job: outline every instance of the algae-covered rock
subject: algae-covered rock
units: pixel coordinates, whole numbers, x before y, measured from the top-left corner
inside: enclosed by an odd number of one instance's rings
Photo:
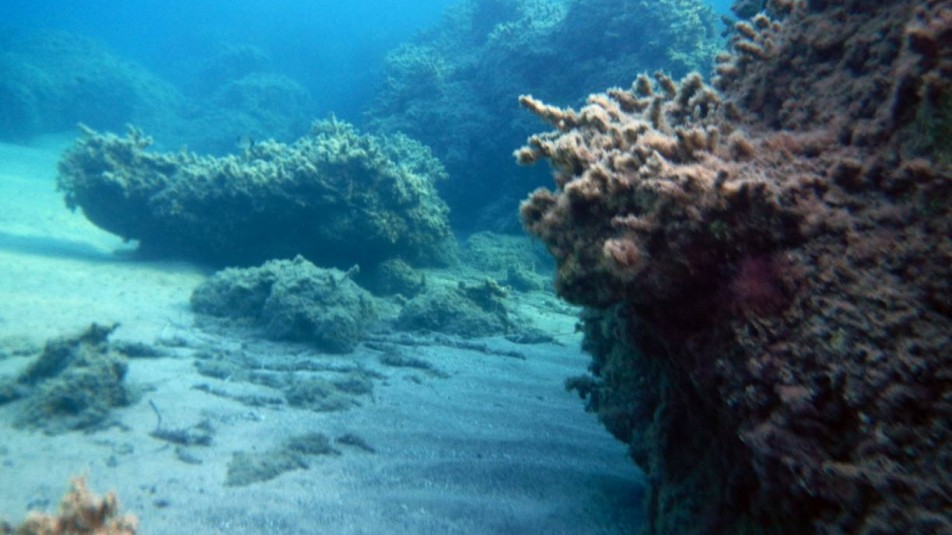
[[[521,267],[509,266],[506,271],[506,277],[503,282],[509,287],[515,290],[523,292],[539,291],[545,289],[544,279],[537,274],[527,269]]]
[[[235,319],[245,319],[257,321],[260,317],[262,309],[271,292],[273,286],[282,267],[286,265],[287,261],[270,261],[260,267],[242,268],[229,268],[216,273],[193,291],[190,300],[192,308],[197,312],[213,316]]]
[[[307,409],[318,412],[330,412],[346,410],[359,405],[357,398],[338,386],[335,382],[318,378],[313,378],[297,381],[285,389],[285,395],[289,405]],[[373,389],[369,379],[364,379],[366,383],[366,392],[368,393]]]
[[[646,473],[645,534],[952,533],[952,425],[952,305],[952,188],[952,169],[942,156],[941,120],[926,120],[952,91],[948,68],[952,52],[952,21],[946,1],[767,2],[767,14],[754,2],[737,3],[753,19],[736,23],[732,53],[720,55],[712,89],[695,74],[678,83],[663,75],[639,76],[631,88],[590,95],[582,110],[560,109],[527,96],[521,102],[551,124],[551,132],[533,136],[516,157],[523,164],[547,158],[555,170],[554,188],[536,191],[521,207],[526,228],[545,243],[558,264],[556,289],[565,299],[597,309],[583,320],[584,347],[592,353],[591,376],[571,383]]]
[[[506,291],[493,281],[488,279],[481,285],[468,287],[461,282],[457,288],[436,287],[430,288],[407,303],[398,317],[397,326],[402,329],[432,331],[469,337],[491,336],[508,333],[512,328],[506,305]]]
[[[305,459],[299,455],[281,450],[282,451],[250,452],[235,452],[227,467],[226,486],[245,486],[255,483],[271,480],[285,472],[298,469],[304,469],[308,467]]]
[[[466,240],[465,246],[461,251],[461,260],[477,269],[497,275],[501,275],[511,268],[532,271],[548,275],[553,271],[554,263],[545,248],[540,242],[523,235],[517,236],[483,231],[471,234]]]
[[[23,398],[24,403],[15,423],[21,427],[36,428],[52,433],[95,428],[104,425],[111,409],[129,404],[133,397],[123,381],[127,370],[127,358],[106,340],[119,325],[104,326],[94,324],[78,335],[58,338],[47,342],[41,354],[12,382],[0,388],[0,404]]]
[[[445,264],[454,258],[446,207],[436,193],[434,183],[446,177],[445,170],[423,145],[402,135],[379,137],[359,134],[353,126],[333,119],[315,123],[309,135],[290,145],[271,141],[258,142],[238,155],[215,158],[186,153],[156,153],[146,150],[153,141],[134,128],[123,138],[86,129],[83,136],[63,157],[59,165],[58,185],[69,208],[80,208],[92,223],[123,238],[139,240],[142,249],[163,254],[179,255],[216,264],[252,265],[274,258],[287,258],[300,254],[319,264],[346,268],[357,263],[368,268],[396,255],[418,264]]]
[[[406,262],[398,258],[393,258],[385,261],[379,265],[366,277],[361,279],[368,289],[377,295],[386,296],[400,295],[405,298],[413,298],[426,288],[426,276],[421,272],[415,269]]]
[[[350,352],[362,338],[369,323],[377,319],[372,296],[351,280],[349,274],[335,269],[321,269],[299,256],[292,260],[272,260],[259,267],[242,269],[230,268],[217,273],[193,292],[191,299],[192,308],[197,312],[215,316],[249,321],[262,327],[268,338],[312,343],[327,352],[340,353]]]

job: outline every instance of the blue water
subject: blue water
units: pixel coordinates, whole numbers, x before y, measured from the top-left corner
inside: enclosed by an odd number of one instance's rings
[[[314,113],[317,117],[333,112],[343,117],[358,117],[364,100],[371,97],[380,64],[386,52],[422,28],[435,23],[452,0],[430,0],[398,3],[385,0],[313,1],[304,0],[236,1],[206,0],[165,2],[141,0],[106,0],[91,2],[75,2],[68,0],[7,0],[0,7],[0,27],[1,31],[22,30],[62,30],[93,38],[125,58],[138,62],[169,80],[181,80],[183,73],[195,59],[211,53],[222,43],[237,43],[259,47],[272,57],[276,69],[304,83],[312,92],[316,102]]]
[[[733,1],[729,0],[710,0],[711,7],[715,9],[719,13],[727,15],[730,14],[730,7]]]
[[[92,2],[78,2],[67,0],[4,0],[0,6],[0,33],[19,31],[61,30],[92,38],[124,58],[139,63],[168,80],[182,82],[190,66],[198,58],[212,54],[225,42],[259,47],[269,55],[276,70],[304,84],[314,96],[313,114],[320,118],[332,112],[339,117],[358,122],[380,81],[380,68],[386,53],[418,32],[437,23],[446,8],[454,4],[454,0],[389,1],[385,0],[273,0],[265,2],[252,0],[205,0],[165,2],[142,0],[103,0]],[[717,13],[729,13],[730,0],[708,0]]]

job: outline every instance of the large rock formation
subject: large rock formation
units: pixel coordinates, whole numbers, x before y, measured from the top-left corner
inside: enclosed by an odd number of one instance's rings
[[[719,58],[714,90],[692,75],[677,84],[664,75],[639,78],[630,90],[615,89],[593,96],[581,111],[554,108],[528,96],[521,101],[557,130],[533,137],[516,155],[523,164],[547,158],[556,170],[556,189],[536,191],[521,207],[525,227],[546,244],[558,263],[557,290],[567,300],[592,307],[584,318],[586,347],[593,354],[592,375],[569,381],[649,474],[647,533],[952,533],[952,182],[950,120],[952,97],[952,7],[946,0],[768,2],[768,11],[736,25],[732,52]]]
[[[70,208],[81,208],[93,224],[127,239],[139,240],[143,249],[221,264],[256,264],[272,258],[293,257],[300,254],[321,265],[348,268],[357,263],[367,267],[396,256],[417,264],[444,263],[454,254],[445,205],[436,194],[434,183],[445,176],[445,171],[424,146],[404,136],[377,137],[359,134],[351,125],[333,120],[314,123],[311,134],[290,145],[269,141],[255,144],[238,155],[215,158],[186,153],[156,153],[146,150],[152,140],[133,128],[125,138],[85,130],[83,137],[61,158],[58,183]]]

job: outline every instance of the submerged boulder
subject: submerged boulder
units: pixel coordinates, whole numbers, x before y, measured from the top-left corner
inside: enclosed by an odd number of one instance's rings
[[[312,343],[322,350],[333,353],[346,353],[352,351],[362,338],[369,323],[376,319],[373,297],[351,280],[352,271],[344,272],[334,269],[321,269],[298,255],[294,260],[272,260],[259,267],[241,269],[231,268],[218,272],[194,291],[191,297],[191,306],[197,312],[213,316],[247,321],[263,328],[267,338]]]
[[[397,256],[417,264],[444,264],[452,260],[454,248],[447,218],[448,209],[436,193],[434,183],[447,176],[442,166],[423,145],[402,135],[379,137],[359,134],[353,126],[333,119],[314,123],[311,134],[290,145],[269,141],[254,144],[240,154],[219,158],[199,156],[188,152],[157,153],[146,150],[153,141],[132,127],[125,138],[84,129],[84,136],[61,158],[57,183],[69,208],[80,208],[91,222],[126,239],[138,240],[142,248],[155,253],[177,255],[221,265],[252,265],[274,258],[288,258],[300,254],[322,265],[344,267],[356,264],[368,267]]]

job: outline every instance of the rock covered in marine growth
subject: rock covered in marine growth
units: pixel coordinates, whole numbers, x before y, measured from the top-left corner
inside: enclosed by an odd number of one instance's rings
[[[0,141],[25,142],[34,136],[71,129],[80,120],[99,128],[121,128],[129,122],[158,126],[176,121],[185,101],[173,86],[133,62],[118,56],[93,39],[61,31],[45,31],[25,32],[11,28],[0,36],[0,47],[4,52],[0,60]]]
[[[93,324],[80,333],[72,336],[63,336],[47,341],[42,351],[16,379],[0,386],[0,404],[22,399],[21,411],[16,420],[16,426],[38,429],[50,434],[78,430],[90,430],[110,425],[109,412],[114,408],[127,405],[135,398],[124,381],[128,366],[127,355],[107,339],[119,325],[106,326]]]
[[[291,260],[272,260],[259,267],[245,268],[228,268],[217,273],[195,289],[191,297],[191,307],[197,312],[212,316],[243,320],[263,328],[266,336],[273,339],[312,343],[321,350],[333,353],[350,353],[363,337],[367,328],[376,318],[373,297],[351,280],[351,272],[319,268],[301,257]]]
[[[57,184],[70,208],[80,208],[95,225],[129,240],[138,240],[144,250],[183,256],[220,265],[251,265],[271,259],[302,255],[322,265],[348,267],[358,263],[366,268],[397,256],[416,264],[441,264],[452,260],[454,250],[447,219],[447,209],[436,193],[435,182],[446,177],[445,170],[423,145],[401,135],[378,137],[359,134],[351,125],[334,120],[315,122],[310,135],[290,145],[269,141],[257,143],[240,154],[217,158],[185,153],[154,153],[147,150],[152,140],[133,128],[125,138],[88,130],[61,159]]]
[[[508,292],[492,279],[487,278],[480,284],[469,286],[460,281],[455,288],[434,285],[426,288],[423,292],[407,302],[397,318],[396,325],[401,329],[413,331],[429,331],[462,336],[467,338],[509,334],[516,330],[515,322],[510,316],[507,304]]]
[[[555,128],[533,138],[516,156],[523,165],[547,158],[556,171],[555,188],[537,190],[520,208],[526,229],[545,243],[558,264],[556,288],[565,299],[591,307],[582,318],[586,349],[593,355],[590,375],[569,382],[615,436],[629,444],[632,457],[648,474],[646,534],[952,533],[952,301],[952,163],[948,132],[952,92],[952,11],[944,0],[805,2],[773,0],[768,11],[736,24],[732,53],[719,57],[714,90],[694,74],[677,83],[666,76],[639,77],[631,89],[614,89],[592,96],[582,110],[560,109],[523,96],[523,104]]]

